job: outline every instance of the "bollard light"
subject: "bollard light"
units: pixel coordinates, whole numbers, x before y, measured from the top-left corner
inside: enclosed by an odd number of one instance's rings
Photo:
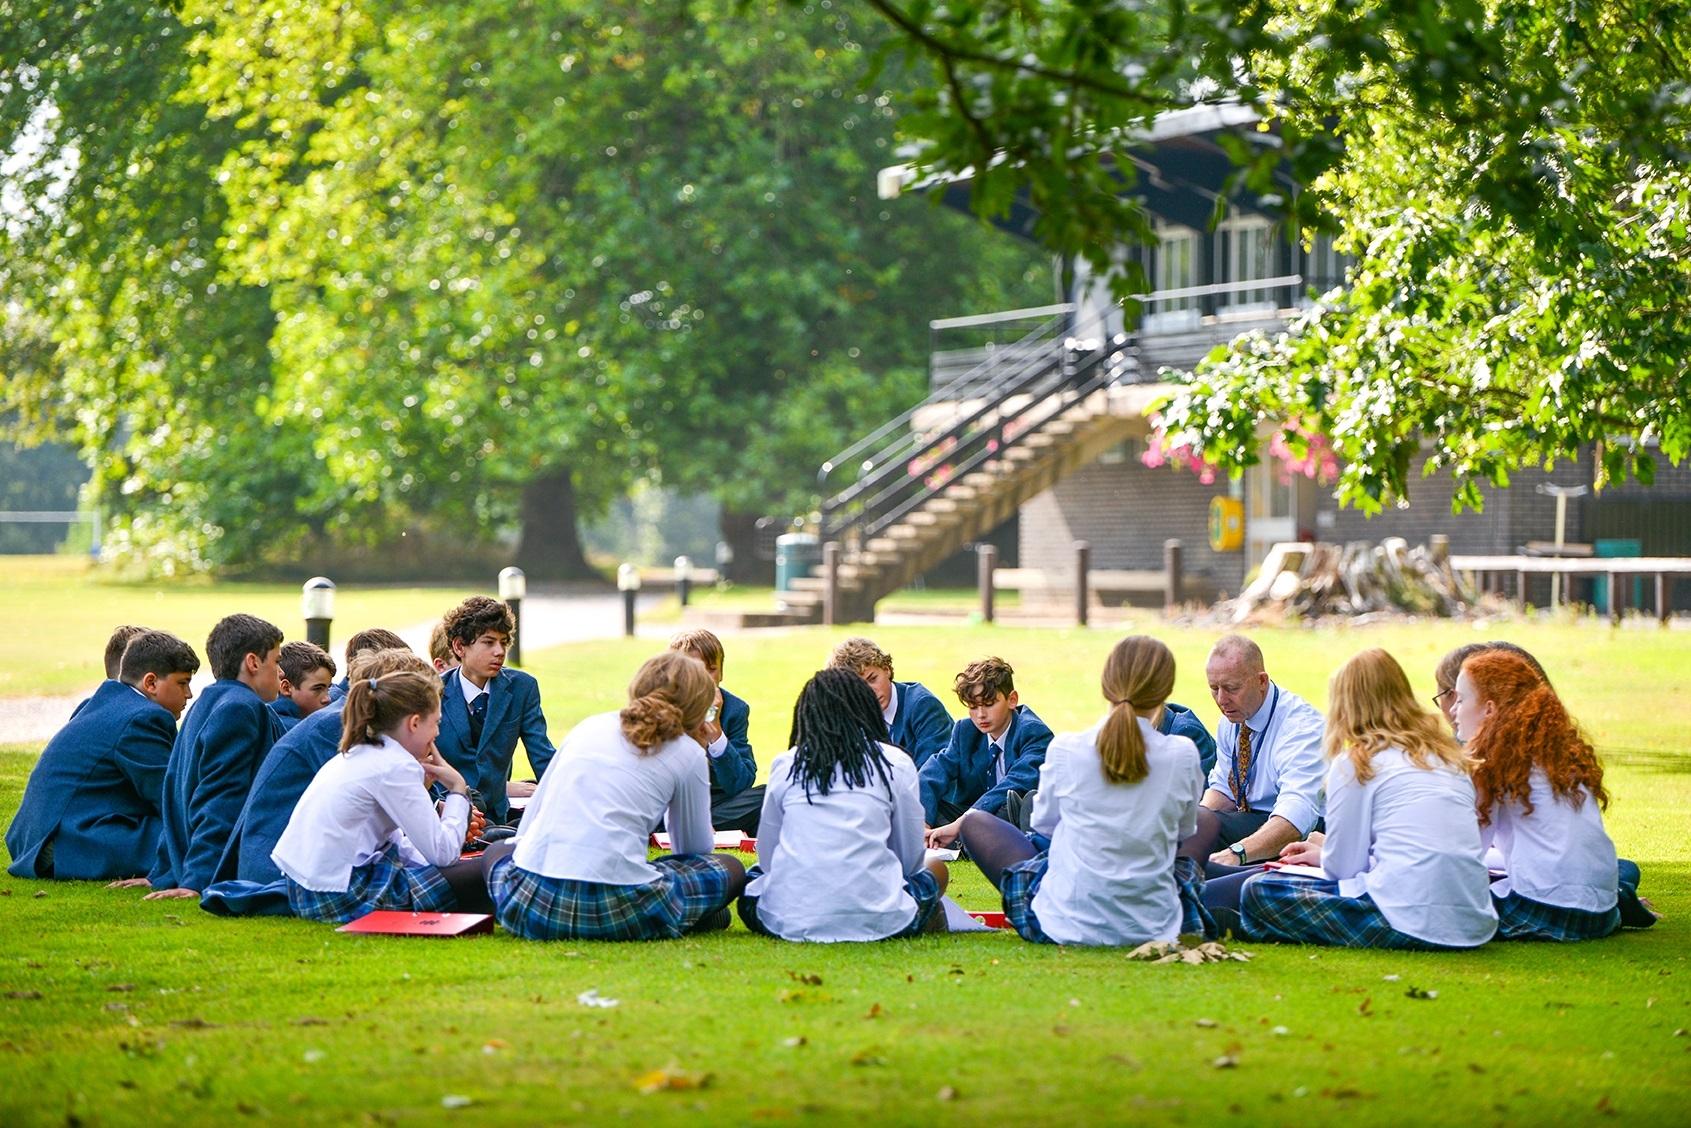
[[[302,587],[301,608],[306,627],[307,641],[325,649],[329,647],[330,627],[333,619],[336,587],[332,580],[322,576],[317,576],[306,581]]]
[[[680,605],[684,608],[688,605],[689,601],[692,578],[692,563],[688,555],[679,555],[674,560],[674,576]]]
[[[521,634],[522,620],[521,605],[526,593],[526,575],[520,568],[509,566],[500,571],[498,578],[499,598],[511,608],[514,623],[508,653],[509,662],[513,665],[521,666]]]
[[[629,562],[619,566],[617,574],[617,585],[623,595],[624,609],[624,637],[633,637],[635,633],[635,616],[637,595],[641,586],[641,578],[638,568]]]

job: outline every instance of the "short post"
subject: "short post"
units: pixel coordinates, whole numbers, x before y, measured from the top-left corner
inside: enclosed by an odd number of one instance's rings
[[[839,568],[841,547],[838,541],[829,541],[822,546],[824,587],[823,594],[823,625],[834,627],[840,620],[839,594]]]
[[[641,586],[641,578],[638,568],[631,563],[624,563],[619,566],[617,576],[617,586],[623,597],[624,623],[624,637],[633,637],[635,633],[636,615],[636,599]]]
[[[1436,565],[1442,566],[1446,564],[1449,558],[1449,538],[1447,534],[1435,533],[1430,535],[1428,543],[1429,552],[1432,560]]]
[[[1659,624],[1665,627],[1668,623],[1670,618],[1670,594],[1672,589],[1665,573],[1657,572],[1655,576],[1655,603]]]
[[[692,566],[690,558],[686,555],[679,555],[674,560],[674,570],[675,584],[680,606],[686,608],[689,602],[692,577]]]
[[[336,585],[328,577],[316,576],[305,582],[302,589],[302,614],[305,621],[307,641],[327,650],[330,643],[330,630],[334,612]]]
[[[509,566],[500,571],[498,578],[498,588],[500,600],[508,605],[512,612],[514,623],[508,655],[510,663],[515,666],[521,666],[521,637],[522,623],[521,604],[526,595],[526,575],[520,568]]]
[[[1524,612],[1527,607],[1527,594],[1528,574],[1525,570],[1517,571],[1517,598],[1520,608]]]
[[[1164,542],[1165,598],[1165,615],[1174,615],[1183,601],[1182,579],[1183,553],[1181,540],[1172,537]]]
[[[993,623],[995,619],[995,573],[997,562],[997,547],[991,544],[979,544],[977,548],[977,578],[979,594],[981,619],[985,623]]]
[[[1623,591],[1621,585],[1623,575],[1614,571],[1608,571],[1609,621],[1611,626],[1618,626],[1621,620],[1622,602]]]
[[[1074,545],[1075,559],[1075,612],[1077,625],[1084,627],[1088,625],[1089,606],[1089,579],[1090,545],[1085,541],[1075,541]]]
[[[725,584],[729,581],[731,568],[735,557],[732,545],[727,540],[717,542],[714,551],[714,556],[718,577],[719,585]]]

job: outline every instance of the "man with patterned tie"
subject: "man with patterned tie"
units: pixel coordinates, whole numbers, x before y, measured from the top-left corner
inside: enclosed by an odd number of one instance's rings
[[[1182,844],[1179,853],[1204,863],[1207,877],[1276,858],[1283,846],[1306,837],[1321,821],[1324,804],[1322,790],[1327,765],[1322,750],[1325,721],[1320,711],[1269,679],[1260,647],[1241,635],[1228,635],[1214,645],[1205,668],[1209,688],[1223,719],[1217,729],[1217,757],[1200,804],[1197,832]]]

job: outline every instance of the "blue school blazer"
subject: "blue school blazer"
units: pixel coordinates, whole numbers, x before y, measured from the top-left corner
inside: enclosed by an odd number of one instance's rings
[[[1164,708],[1164,713],[1157,730],[1164,734],[1184,736],[1192,740],[1200,754],[1202,773],[1206,780],[1215,763],[1217,754],[1216,742],[1202,722],[1191,709],[1172,702],[1166,702]]]
[[[284,733],[291,729],[304,719],[297,706],[289,696],[280,695],[268,705],[281,722]]]
[[[893,682],[898,707],[890,730],[890,742],[907,752],[917,767],[921,767],[928,758],[939,753],[948,745],[952,732],[952,718],[936,696],[918,682]]]
[[[756,778],[757,766],[748,734],[749,722],[749,704],[723,688],[722,693],[723,703],[719,722],[730,746],[720,756],[709,758],[710,780],[713,803],[737,795],[753,785]]]
[[[156,852],[160,825],[160,796],[177,724],[170,712],[120,681],[106,681],[47,745],[31,773],[20,806],[4,837],[12,861],[7,871],[17,877],[104,880],[134,876],[149,870]],[[39,873],[37,867],[42,846],[53,843],[52,874]]]
[[[537,780],[542,776],[556,750],[548,737],[537,680],[527,673],[505,668],[488,685],[489,700],[480,743],[471,748],[468,712],[463,695],[461,678],[454,672],[444,679],[441,728],[435,744],[441,755],[461,773],[470,787],[479,792],[491,822],[506,823],[508,812],[506,786],[517,741],[520,737]]]
[[[219,679],[199,695],[176,737],[164,779],[162,810],[163,820],[156,860],[149,876],[154,890],[178,887],[203,891],[213,882],[231,832],[241,812],[257,769],[281,734],[279,718],[253,690],[237,680]]]
[[[921,800],[929,827],[939,825],[942,802],[962,807],[970,806],[996,814],[1003,808],[1007,791],[1031,792],[1037,788],[1040,769],[1053,733],[1026,704],[1016,706],[1004,738],[1005,773],[995,785],[989,782],[994,757],[988,737],[968,717],[956,722],[946,749],[924,762],[919,774]]]
[[[313,713],[283,735],[262,761],[218,867],[218,881],[235,879],[270,884],[283,876],[270,857],[299,800],[318,770],[338,753],[342,732],[341,716],[345,703],[343,698]]]

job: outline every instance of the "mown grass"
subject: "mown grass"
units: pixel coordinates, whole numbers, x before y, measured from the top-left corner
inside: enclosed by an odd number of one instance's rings
[[[113,583],[99,579],[82,557],[0,557],[0,620],[12,625],[0,643],[0,696],[68,694],[87,691],[103,677],[102,658],[105,643],[114,625],[132,623],[170,631],[190,642],[205,664],[204,641],[211,627],[223,616],[238,611],[260,615],[282,628],[288,638],[303,637],[299,585],[213,582],[198,578]],[[379,625],[400,629],[435,618],[473,592],[468,587],[347,587],[337,592],[336,617],[340,624]],[[346,629],[335,633],[344,642]]]
[[[1684,923],[1691,911],[1691,848],[1684,843],[1691,763],[1678,734],[1687,703],[1687,636],[1560,625],[1487,628],[1422,624],[1366,629],[1259,633],[1279,679],[1321,703],[1329,668],[1365,645],[1393,649],[1428,693],[1432,660],[1456,640],[1503,633],[1537,652],[1607,755],[1614,801],[1607,819],[1622,852],[1644,865],[1645,891],[1669,917],[1654,930],[1578,946],[1495,945],[1462,954],[1356,953],[1250,944],[1253,962],[1178,968],[1129,963],[1120,952],[1035,948],[1005,934],[940,937],[866,947],[795,946],[732,932],[663,945],[529,944],[503,935],[446,943],[346,937],[307,921],[221,921],[192,908],[83,886],[0,879],[0,926],[12,942],[0,960],[0,1056],[13,1083],[0,1092],[0,1123],[279,1122],[646,1123],[920,1123],[1583,1124],[1612,1118],[1682,1124],[1691,1066],[1691,977]],[[873,631],[907,676],[942,690],[967,659],[998,652],[1015,664],[1024,697],[1059,729],[1089,723],[1097,711],[1096,672],[1113,634],[983,628]],[[728,639],[728,684],[750,699],[761,762],[783,743],[792,694],[842,633],[817,629]],[[615,702],[649,640],[563,647],[533,656],[554,732]],[[1182,662],[1178,697],[1213,719],[1199,670],[1213,632],[1160,629]],[[0,821],[11,818],[35,749],[0,748]],[[967,864],[956,867],[953,891],[970,908],[992,903],[986,882]],[[642,1094],[640,1080],[667,1066],[688,1086]],[[605,1010],[576,1002],[590,987],[620,1004]]]

